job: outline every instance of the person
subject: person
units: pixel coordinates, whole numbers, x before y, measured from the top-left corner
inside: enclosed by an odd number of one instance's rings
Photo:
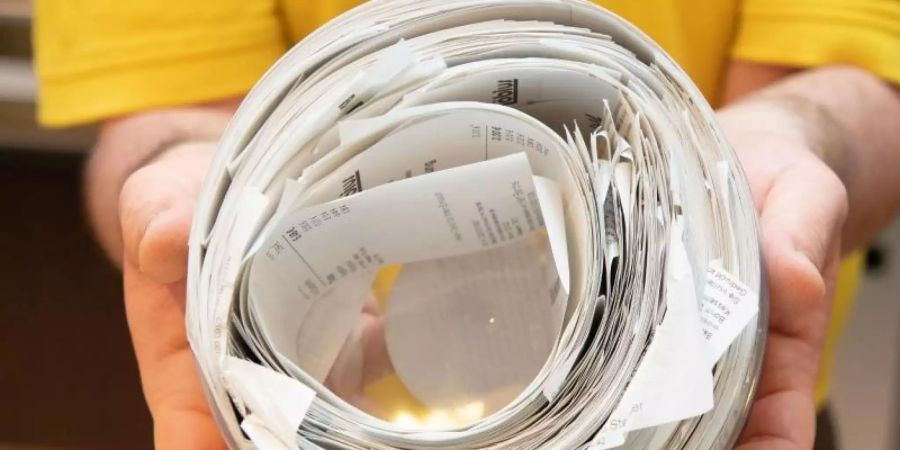
[[[738,447],[743,450],[807,449],[814,445],[816,405],[824,396],[824,388],[816,388],[820,372],[825,378],[836,334],[847,311],[860,259],[851,253],[867,243],[892,219],[900,204],[900,92],[900,4],[894,0],[806,0],[786,3],[775,0],[605,0],[597,2],[625,17],[656,39],[689,73],[713,105],[720,106],[719,119],[744,166],[759,210],[771,300],[770,329],[759,392]],[[216,141],[243,95],[286,48],[335,15],[361,2],[357,0],[199,0],[173,3],[138,0],[126,2],[37,0],[35,39],[41,122],[49,127],[100,122],[98,141],[84,173],[87,211],[102,247],[123,271],[127,316],[158,449],[212,449],[224,446],[207,406],[184,331],[184,303],[187,239],[195,200]],[[840,258],[847,257],[838,281]]]

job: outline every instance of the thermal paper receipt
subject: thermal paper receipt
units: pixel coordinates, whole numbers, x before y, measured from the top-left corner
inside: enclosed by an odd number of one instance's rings
[[[348,197],[287,213],[261,247],[253,261],[250,274],[250,292],[265,333],[274,347],[316,379],[324,379],[351,330],[378,268],[384,265],[451,257],[512,244],[546,228],[538,197],[552,196],[552,183],[543,178],[536,184],[526,154],[519,153],[387,184]],[[567,294],[556,285],[547,303],[555,305],[552,320],[560,323],[566,303],[557,299]],[[554,227],[546,233],[556,235],[565,231]],[[536,186],[544,186],[545,193],[538,194]],[[296,320],[283,320],[286,313]],[[547,203],[560,204],[559,199]]]

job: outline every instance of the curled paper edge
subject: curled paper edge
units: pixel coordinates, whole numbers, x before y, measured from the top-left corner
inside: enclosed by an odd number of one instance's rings
[[[272,445],[272,439],[277,439],[285,449],[292,448],[295,444],[298,429],[315,397],[315,392],[295,379],[289,377],[254,363],[234,357],[229,356],[226,360],[223,373],[231,394],[243,401],[245,405],[251,412],[244,420],[241,426],[255,444],[262,449],[281,449]]]

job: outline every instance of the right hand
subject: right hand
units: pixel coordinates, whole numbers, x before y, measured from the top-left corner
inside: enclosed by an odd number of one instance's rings
[[[174,146],[129,176],[122,189],[119,208],[124,255],[123,265],[126,313],[139,366],[145,397],[153,417],[156,448],[162,450],[201,449],[224,449],[225,445],[209,410],[185,330],[185,282],[189,231],[197,196],[215,148],[212,142],[194,142]],[[327,381],[328,386],[347,400],[368,411],[379,410],[363,394],[363,385],[393,371],[386,350],[383,331],[384,319],[377,306],[374,297],[370,295],[351,339],[342,351]]]
[[[191,142],[174,146],[129,176],[121,191],[119,207],[124,258],[122,264],[123,271],[126,313],[139,368],[145,397],[154,421],[155,448],[162,450],[196,449],[201,450],[226,448],[209,410],[191,350],[187,341],[185,322],[185,282],[189,231],[196,199],[215,148],[213,142]]]

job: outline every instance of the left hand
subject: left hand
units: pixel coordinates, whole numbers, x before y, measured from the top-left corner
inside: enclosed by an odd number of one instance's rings
[[[736,448],[740,450],[807,450],[813,447],[815,436],[815,410],[814,393],[840,258],[842,232],[848,209],[847,192],[839,177],[820,159],[809,145],[791,133],[782,134],[773,128],[748,125],[748,114],[744,111],[736,115],[726,112],[719,116],[743,164],[760,216],[763,255],[767,272],[770,303],[769,330],[759,388],[748,421]]]

